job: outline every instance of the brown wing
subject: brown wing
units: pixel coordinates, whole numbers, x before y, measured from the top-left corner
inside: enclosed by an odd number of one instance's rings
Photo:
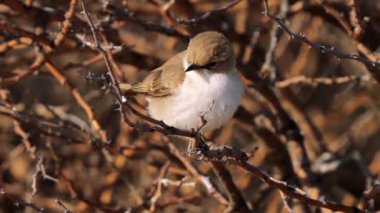
[[[182,59],[185,53],[186,52],[181,52],[172,58],[168,60],[165,64],[158,68],[152,71],[143,81],[136,84],[131,87],[129,91],[135,93],[146,94],[155,97],[160,97],[169,95],[176,91],[183,81],[185,77],[185,71],[184,71]]]

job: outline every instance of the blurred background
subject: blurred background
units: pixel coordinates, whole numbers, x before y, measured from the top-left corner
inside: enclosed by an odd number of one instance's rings
[[[211,194],[207,185],[200,177],[206,177],[223,197],[227,191],[214,173],[210,163],[189,158],[186,152],[188,139],[135,130],[123,121],[110,89],[106,66],[102,55],[96,50],[90,28],[84,15],[81,0],[1,0],[0,8],[0,212],[31,212],[43,209],[47,212],[125,212],[214,212],[227,210],[226,200]],[[339,59],[338,55],[312,48],[304,42],[287,34],[272,20],[265,16],[263,0],[224,1],[206,0],[99,0],[83,2],[99,33],[100,42],[111,58],[112,65],[120,82],[135,83],[177,53],[185,49],[189,38],[202,31],[215,30],[223,33],[233,44],[237,58],[238,69],[246,85],[245,94],[238,112],[224,127],[205,135],[217,144],[237,147],[248,152],[259,148],[249,162],[263,169],[271,176],[303,189],[311,197],[331,200],[349,206],[363,206],[363,193],[379,182],[380,164],[380,119],[379,66],[372,66],[357,60]],[[306,0],[279,1],[269,0],[269,12],[284,19],[285,24],[295,33],[301,33],[316,43],[348,54],[357,53],[368,61],[379,62],[380,40],[380,0]],[[286,204],[296,212],[320,211],[316,208],[295,200],[286,201],[279,192],[236,166],[228,165],[234,181],[253,212],[287,212]],[[296,140],[298,147],[293,146],[284,130],[292,120],[294,128],[304,137]],[[300,144],[305,144],[308,164],[302,168],[298,151]],[[371,212],[380,209],[379,196],[365,204]],[[143,114],[146,103],[143,97],[136,97],[134,104]],[[138,122],[146,122],[131,113],[131,120]]]

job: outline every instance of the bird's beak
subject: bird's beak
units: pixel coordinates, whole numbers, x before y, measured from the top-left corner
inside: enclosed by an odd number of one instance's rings
[[[185,71],[187,72],[195,70],[201,69],[204,67],[194,64],[192,64],[188,67],[187,67]]]

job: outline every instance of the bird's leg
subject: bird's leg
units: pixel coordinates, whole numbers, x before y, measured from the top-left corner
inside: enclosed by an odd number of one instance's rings
[[[187,149],[187,153],[188,151],[189,155],[192,155],[196,153],[196,147],[195,149],[196,143],[196,139],[194,138],[190,138],[189,141]]]
[[[202,153],[202,151],[204,147],[204,142],[205,140],[202,135],[198,132],[196,136],[194,138],[190,138],[190,140],[188,146],[187,151],[191,157],[193,157],[197,159],[198,160],[202,160],[204,156]]]

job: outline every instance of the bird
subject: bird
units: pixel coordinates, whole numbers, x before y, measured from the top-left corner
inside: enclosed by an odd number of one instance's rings
[[[171,58],[161,66],[150,72],[143,80],[128,87],[126,93],[136,95],[141,94],[145,95],[148,103],[147,111],[150,117],[163,122],[167,125],[180,129],[192,131],[197,130],[202,125],[200,132],[211,131],[220,128],[224,124],[233,116],[239,105],[244,92],[244,87],[241,78],[236,69],[236,63],[235,54],[232,46],[228,39],[221,33],[214,31],[207,31],[198,34],[191,39],[186,50],[179,53]]]

